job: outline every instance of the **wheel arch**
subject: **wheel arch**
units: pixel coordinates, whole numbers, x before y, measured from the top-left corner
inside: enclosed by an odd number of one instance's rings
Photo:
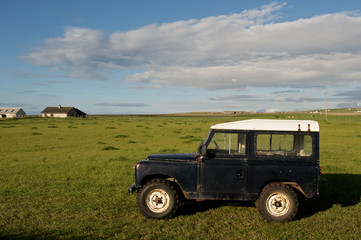
[[[152,174],[144,177],[140,182],[140,188],[146,184],[148,182],[154,179],[162,179],[171,183],[177,190],[179,194],[181,194],[182,197],[184,197],[184,193],[182,188],[179,182],[173,177],[167,175],[159,174]],[[138,190],[139,192],[139,189]]]
[[[295,182],[283,179],[271,179],[273,180],[269,180],[264,183],[259,190],[258,194],[258,198],[259,197],[263,189],[268,185],[272,183],[278,183],[286,185],[290,187],[298,193],[303,194],[301,195],[307,198],[308,198],[306,194],[300,185]]]

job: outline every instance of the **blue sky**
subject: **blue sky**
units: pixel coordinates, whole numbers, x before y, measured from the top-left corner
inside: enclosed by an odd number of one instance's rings
[[[332,108],[361,106],[361,1],[311,1],[305,0],[283,1],[246,1],[236,0],[212,1],[169,1],[84,0],[70,1],[36,0],[32,1],[4,0],[0,4],[0,83],[0,107],[21,107],[29,114],[39,114],[46,106],[74,106],[89,114],[169,113],[178,112],[241,110],[268,112],[319,109],[324,107],[324,93],[328,91],[328,106]]]

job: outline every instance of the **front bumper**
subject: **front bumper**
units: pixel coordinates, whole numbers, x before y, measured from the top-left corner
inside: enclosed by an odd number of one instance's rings
[[[136,190],[137,189],[135,183],[133,183],[128,189],[128,193],[131,194],[133,194]]]

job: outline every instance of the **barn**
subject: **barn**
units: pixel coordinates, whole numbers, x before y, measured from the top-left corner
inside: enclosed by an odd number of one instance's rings
[[[24,112],[22,108],[0,108],[0,118],[8,118],[25,117],[26,115],[26,113]]]
[[[43,118],[44,117],[56,117],[60,118],[75,117],[85,117],[87,114],[78,109],[74,107],[64,107],[60,105],[57,106],[59,107],[46,107],[41,113]]]

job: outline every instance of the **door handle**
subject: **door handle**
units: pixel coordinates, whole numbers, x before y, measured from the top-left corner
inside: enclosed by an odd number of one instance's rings
[[[243,173],[241,171],[237,170],[237,177],[241,179],[243,178]]]

